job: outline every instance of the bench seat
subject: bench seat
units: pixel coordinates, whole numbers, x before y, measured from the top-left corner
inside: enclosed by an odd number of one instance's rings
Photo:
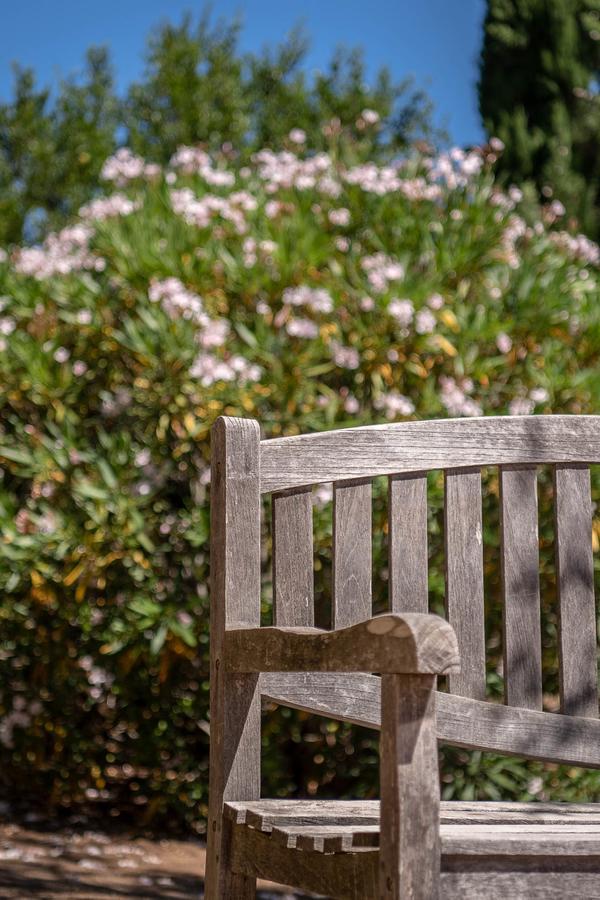
[[[550,900],[571,896],[587,900],[600,897],[600,810],[597,804],[478,802],[442,801],[440,819],[442,855],[441,874],[441,895],[445,898],[496,898],[504,900],[538,897]],[[235,850],[232,866],[239,871],[284,883],[292,870],[297,887],[326,896],[362,900],[378,897],[379,801],[266,800],[225,803],[224,812],[233,829]]]

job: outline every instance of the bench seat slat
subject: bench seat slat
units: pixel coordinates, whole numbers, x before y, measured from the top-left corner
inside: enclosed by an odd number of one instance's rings
[[[440,804],[440,831],[443,853],[450,855],[508,855],[518,857],[566,855],[575,856],[600,855],[600,810],[595,810],[593,804],[582,805],[533,803],[464,803],[457,800]],[[287,848],[325,853],[342,852],[379,846],[379,801],[266,801],[226,803],[226,815],[235,822],[273,837],[274,842]]]

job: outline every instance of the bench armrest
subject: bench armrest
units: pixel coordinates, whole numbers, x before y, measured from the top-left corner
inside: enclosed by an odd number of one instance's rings
[[[345,628],[329,631],[313,628],[276,627],[228,629],[225,634],[224,651],[224,667],[229,672],[375,672],[383,674],[433,674],[442,675],[458,671],[460,662],[456,637],[452,627],[441,617],[428,614],[407,613],[403,614],[384,614]]]

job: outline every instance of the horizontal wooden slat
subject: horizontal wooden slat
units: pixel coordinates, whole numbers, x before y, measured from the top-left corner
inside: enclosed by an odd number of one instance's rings
[[[439,692],[436,699],[438,740],[462,747],[600,769],[600,720],[508,707]],[[309,673],[262,675],[261,690],[263,695],[272,701],[329,717],[375,728],[380,728],[380,679],[376,676]]]
[[[225,815],[236,824],[246,824],[268,833],[273,827],[307,828],[371,829],[379,826],[380,800],[300,800],[260,799],[262,800],[229,802],[225,803]],[[551,825],[591,825],[600,826],[600,803],[578,804],[558,802],[440,801],[440,820],[443,825],[492,825],[496,824],[530,826],[538,824]]]
[[[574,855],[582,855],[600,840],[600,804],[488,803],[451,802],[442,802],[440,810],[441,835],[449,852],[471,855],[493,852],[520,855],[554,855],[557,846],[571,848]],[[272,836],[275,843],[290,848],[326,853],[347,852],[357,848],[379,846],[380,801],[268,801],[232,802],[226,805],[225,815],[237,824],[242,823]]]
[[[298,800],[262,799],[255,801],[245,801],[229,802],[225,804],[225,814],[237,824],[246,824],[267,832],[275,825],[282,827],[286,825],[338,825],[343,826],[355,824],[366,825],[377,825],[379,821],[379,800]]]
[[[584,839],[583,853],[575,853],[576,841],[569,841],[563,846],[552,840],[538,848],[532,841],[530,853],[513,853],[515,842],[503,843],[504,835],[494,842],[493,834],[476,853],[463,853],[464,842],[459,834],[447,834],[442,826],[442,865],[440,895],[445,900],[562,900],[569,897],[599,898],[600,855],[595,838]],[[320,854],[314,851],[301,851],[276,844],[270,835],[238,825],[234,832],[232,864],[235,870],[284,883],[292,882],[297,888],[342,900],[376,900],[380,897],[378,884],[379,852],[377,848],[363,848],[344,853]]]
[[[433,420],[362,427],[266,440],[261,443],[261,491],[266,492],[282,490],[311,484],[430,470],[493,465],[600,462],[600,417],[596,416],[556,416],[499,417]]]
[[[251,629],[229,629],[225,635],[224,666],[228,672],[303,672],[307,671],[342,672],[366,672],[422,674],[445,674],[455,670],[459,664],[456,638],[449,624],[440,616],[407,613],[403,615],[385,614],[354,625],[334,631],[324,631],[314,628],[285,628],[267,627]]]

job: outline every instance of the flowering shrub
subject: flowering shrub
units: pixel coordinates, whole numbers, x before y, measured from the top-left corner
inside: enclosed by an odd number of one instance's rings
[[[164,170],[123,149],[103,165],[107,193],[81,208],[79,219],[37,247],[5,249],[0,255],[0,436],[2,540],[0,544],[0,744],[4,790],[63,808],[95,802],[115,816],[129,808],[144,822],[189,822],[201,830],[207,795],[207,576],[209,427],[219,413],[258,417],[267,436],[416,417],[599,411],[600,248],[564,224],[559,204],[538,208],[515,187],[501,191],[492,172],[499,145],[432,156],[417,153],[383,166],[349,154],[303,152],[303,135],[292,132],[288,150],[262,150],[245,166],[229,155],[213,158],[197,147],[182,147]],[[376,745],[371,735],[280,709],[265,725],[265,776],[271,790],[314,791],[323,786],[363,794],[377,790]],[[447,751],[444,774],[446,796],[573,796],[597,783],[537,765]],[[330,526],[328,487],[315,490],[318,616],[327,620]],[[385,513],[382,488],[375,482],[376,599],[385,599]],[[439,487],[432,481],[432,603],[441,608]],[[554,616],[550,603],[544,613],[549,695],[556,683],[553,650]],[[486,534],[486,577],[492,602],[498,593],[496,537]],[[489,648],[500,657],[499,618],[491,602]],[[490,690],[501,690],[501,668],[490,669]],[[365,109],[363,127],[377,127],[376,115]],[[269,567],[265,562],[265,613],[268,617]],[[311,752],[297,751],[303,735]],[[553,573],[546,561],[545,585]]]

